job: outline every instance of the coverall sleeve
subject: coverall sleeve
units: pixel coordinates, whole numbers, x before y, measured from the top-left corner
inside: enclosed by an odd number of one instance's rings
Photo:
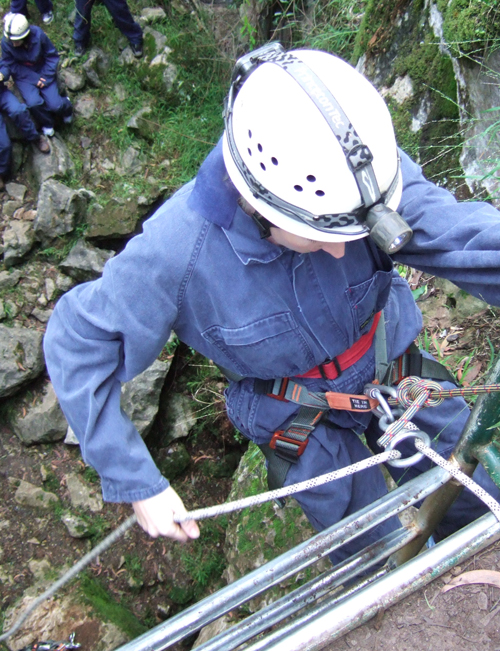
[[[56,78],[59,59],[59,55],[55,47],[49,38],[42,31],[41,42],[42,50],[44,54],[44,61],[40,77],[44,77],[48,85]]]
[[[130,502],[146,499],[160,493],[168,486],[168,482],[159,472],[138,432],[120,407],[120,383],[129,380],[144,370],[156,359],[168,338],[177,315],[177,301],[185,270],[181,260],[184,253],[182,242],[176,247],[175,219],[164,219],[163,208],[145,224],[143,234],[133,239],[122,253],[108,262],[99,280],[77,286],[60,299],[49,322],[44,342],[47,367],[61,406],[80,443],[83,458],[98,471],[101,477],[104,500]]]
[[[451,193],[426,180],[420,167],[401,151],[403,182],[403,196],[398,210],[414,231],[413,239],[393,257],[398,261],[431,274],[445,278],[455,283],[469,293],[491,304],[500,306],[500,213],[491,204],[480,202],[458,202]]]

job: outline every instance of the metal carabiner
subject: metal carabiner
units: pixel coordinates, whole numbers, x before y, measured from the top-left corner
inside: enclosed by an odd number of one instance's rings
[[[385,422],[392,423],[395,419],[391,407],[385,398],[382,393],[389,395],[397,400],[397,391],[395,388],[383,385],[371,384],[366,384],[363,391],[365,395],[377,400],[379,402],[379,406],[374,409],[373,412],[379,419],[383,418]]]
[[[386,447],[386,450],[391,450],[395,449],[396,445],[404,440],[411,438],[419,438],[426,446],[431,447],[431,441],[428,434],[420,430],[412,430],[404,429],[393,437]],[[390,460],[387,463],[394,467],[403,468],[409,467],[419,462],[425,456],[422,452],[418,452],[405,459]]]

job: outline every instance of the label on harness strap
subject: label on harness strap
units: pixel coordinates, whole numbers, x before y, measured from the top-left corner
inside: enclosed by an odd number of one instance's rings
[[[359,395],[345,394],[333,392],[326,392],[325,396],[331,409],[334,409],[352,411],[370,411],[378,405],[378,401],[363,395]]]

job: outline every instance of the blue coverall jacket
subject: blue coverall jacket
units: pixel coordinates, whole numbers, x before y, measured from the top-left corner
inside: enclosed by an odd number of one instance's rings
[[[173,328],[181,340],[245,380],[231,383],[226,392],[228,416],[241,432],[258,443],[268,442],[298,407],[254,392],[254,378],[292,377],[342,353],[370,328],[374,313],[384,307],[389,359],[400,356],[421,331],[422,319],[406,281],[398,275],[389,256],[377,250],[368,238],[347,243],[344,258],[336,259],[322,251],[302,255],[260,239],[256,225],[237,205],[238,194],[225,171],[220,143],[203,164],[196,179],[182,188],[145,223],[143,233],[130,241],[124,251],[106,264],[102,279],[78,286],[61,298],[48,325],[44,348],[49,372],[63,409],[80,442],[83,456],[101,475],[104,499],[111,501],[134,501],[151,497],[168,487],[134,427],[120,408],[120,385],[148,367],[160,353]],[[457,203],[450,193],[425,180],[419,167],[401,152],[404,187],[399,211],[414,230],[414,239],[396,256],[401,262],[454,281],[469,292],[493,304],[500,305],[500,213],[485,203]],[[320,424],[311,436],[307,449],[288,473],[287,484],[339,468],[370,454],[357,436],[365,430],[372,445],[378,436],[368,414],[330,411],[331,428]],[[296,496],[314,526],[320,530],[378,497],[386,491],[381,472],[377,468]],[[440,408],[422,410],[415,422],[430,434],[440,451],[451,449],[469,413],[461,398],[445,401]],[[359,393],[374,377],[374,348],[335,380],[300,380],[311,389]],[[483,510],[467,497],[451,518],[443,535],[473,519]],[[389,522],[355,543],[370,542],[395,525]],[[424,462],[406,474],[404,480],[426,467]],[[494,486],[482,477],[495,495]]]

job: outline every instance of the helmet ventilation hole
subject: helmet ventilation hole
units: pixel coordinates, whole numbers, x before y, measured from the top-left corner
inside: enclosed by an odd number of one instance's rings
[[[325,192],[321,190],[318,190],[314,193],[319,197],[323,197],[325,194]]]
[[[316,177],[313,175],[309,175],[308,174],[307,179],[310,182],[314,182],[316,181]]]
[[[278,165],[278,160],[274,157],[272,157],[271,160],[272,164],[276,166]]]
[[[298,185],[294,185],[294,189],[298,192],[302,192],[303,190],[302,186]]]
[[[249,148],[247,149],[249,156],[252,156],[252,150]]]
[[[252,131],[250,130],[248,130],[248,136],[251,140],[252,136]]]
[[[264,162],[263,164],[261,161],[260,166],[262,169],[263,170],[265,171],[266,169],[266,165],[265,167]]]
[[[262,152],[263,150],[263,148],[261,144],[259,142],[257,146],[259,152]]]

